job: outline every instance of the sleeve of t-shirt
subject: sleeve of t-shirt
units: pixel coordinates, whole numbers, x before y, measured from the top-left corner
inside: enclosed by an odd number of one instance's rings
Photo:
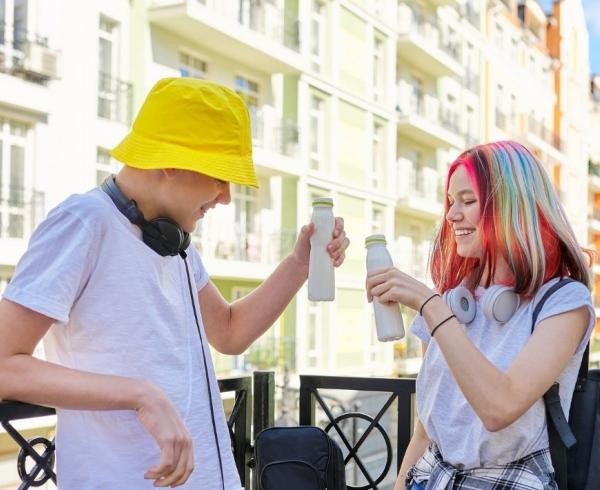
[[[194,277],[196,284],[198,292],[205,287],[209,280],[208,272],[206,270],[204,266],[201,258],[196,248],[192,245],[187,250],[193,272]]]
[[[410,331],[415,335],[422,341],[426,343],[430,342],[430,334],[427,327],[426,323],[423,317],[419,314],[417,314],[410,327]]]
[[[595,310],[593,306],[589,289],[583,284],[579,282],[573,282],[564,286],[552,294],[545,302],[540,312],[536,321],[535,327],[546,318],[577,309],[581,307],[586,307],[589,313],[588,325],[584,336],[577,348],[576,353],[579,353],[584,350],[594,329],[595,323]]]
[[[33,233],[26,251],[17,264],[14,275],[10,281],[3,295],[7,299],[61,322],[67,322],[73,305],[80,295],[88,280],[93,269],[94,257],[99,239],[94,239],[91,231],[87,229],[80,219],[66,210],[55,208]]]

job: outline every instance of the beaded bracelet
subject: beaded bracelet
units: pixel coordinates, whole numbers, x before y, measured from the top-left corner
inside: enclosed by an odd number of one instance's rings
[[[452,315],[442,321],[437,325],[435,326],[431,332],[432,339],[436,331],[440,326],[448,321],[453,318],[457,318],[456,317],[455,315]]]
[[[421,306],[419,310],[419,313],[422,317],[422,312],[425,305],[431,300],[437,296],[438,297],[440,297],[441,296],[437,293],[435,293],[424,302]]]

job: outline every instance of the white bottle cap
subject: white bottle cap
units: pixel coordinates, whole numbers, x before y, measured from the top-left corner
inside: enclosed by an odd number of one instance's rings
[[[365,246],[368,247],[369,245],[378,244],[382,244],[386,245],[387,244],[386,240],[385,235],[381,234],[374,234],[365,238]]]
[[[333,199],[331,198],[324,197],[321,197],[313,199],[312,204],[313,207],[317,206],[322,207],[333,207]]]

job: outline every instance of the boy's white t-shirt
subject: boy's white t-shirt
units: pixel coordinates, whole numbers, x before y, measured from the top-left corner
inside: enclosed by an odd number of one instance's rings
[[[549,446],[546,426],[545,407],[543,400],[538,400],[520,417],[506,428],[496,432],[489,432],[469,404],[455,380],[435,339],[431,337],[423,317],[417,315],[410,330],[428,345],[416,383],[416,395],[419,418],[431,440],[436,443],[444,460],[460,469],[467,469],[503,465]],[[522,304],[508,322],[502,325],[488,320],[482,312],[480,302],[485,290],[482,286],[476,289],[476,317],[464,329],[468,337],[486,358],[501,371],[506,371],[530,338],[533,310],[545,293],[558,279],[552,279],[542,286],[533,299]],[[589,313],[589,321],[584,338],[559,378],[561,404],[567,417],[579,368],[585,348],[595,324],[595,311],[591,301],[590,291],[582,283],[574,282],[564,286],[550,296],[544,304],[536,322],[536,326],[546,318],[586,306]]]
[[[195,470],[183,488],[211,490],[222,489],[200,342],[192,308],[184,261],[179,257],[161,257],[141,241],[141,230],[122,215],[103,191],[96,189],[82,195],[73,195],[49,213],[33,234],[28,249],[19,262],[4,295],[8,299],[56,320],[43,340],[47,360],[78,370],[147,380],[160,387],[177,408],[193,439],[195,455]],[[134,411],[77,411],[57,409],[57,482],[62,490],[120,489],[137,490],[154,488],[153,481],[144,479],[144,472],[161,461],[158,445],[143,427]],[[218,386],[200,313],[198,315],[207,361],[218,436],[227,490],[239,490],[241,486],[233,458]],[[197,292],[210,280],[193,245],[187,249],[194,300],[199,311]]]

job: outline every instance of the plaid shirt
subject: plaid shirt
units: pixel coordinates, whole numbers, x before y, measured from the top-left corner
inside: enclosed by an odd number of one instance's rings
[[[502,466],[459,470],[443,460],[439,450],[436,445],[432,444],[425,453],[408,472],[406,480],[406,489],[410,490],[413,483],[417,483],[425,490],[558,490],[554,475],[549,449],[540,450],[511,463]]]

